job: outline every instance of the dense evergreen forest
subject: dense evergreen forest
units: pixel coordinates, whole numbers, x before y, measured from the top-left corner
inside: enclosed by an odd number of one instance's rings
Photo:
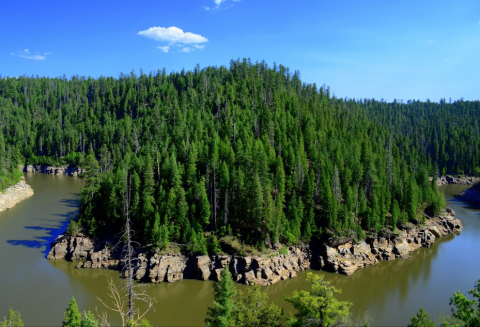
[[[80,223],[92,236],[120,229],[127,209],[140,243],[151,248],[164,248],[171,242],[187,244],[189,250],[196,253],[218,252],[218,237],[230,235],[260,248],[270,244],[308,242],[325,236],[342,235],[363,238],[365,233],[377,233],[395,229],[398,223],[421,222],[424,211],[434,216],[441,208],[443,198],[428,177],[449,173],[480,175],[479,129],[480,102],[458,101],[453,102],[385,101],[335,98],[328,87],[302,83],[298,71],[292,72],[282,65],[270,67],[265,63],[244,59],[230,62],[230,67],[196,67],[193,71],[144,73],[105,77],[40,78],[36,77],[0,78],[0,157],[4,175],[12,174],[12,164],[70,164],[86,168],[86,185],[83,191]]]

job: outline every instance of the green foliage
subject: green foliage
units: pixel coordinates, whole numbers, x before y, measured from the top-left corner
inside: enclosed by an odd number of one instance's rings
[[[279,253],[282,255],[288,255],[288,247],[283,247],[285,248],[280,249]]]
[[[220,242],[219,241],[215,235],[212,235],[212,237],[210,239],[208,250],[209,253],[214,254],[218,254],[221,250]]]
[[[70,236],[76,237],[80,229],[80,227],[78,223],[73,219],[69,222],[69,224],[67,228],[67,235]]]
[[[294,326],[335,326],[342,321],[349,317],[349,309],[352,304],[348,302],[337,300],[333,294],[342,292],[331,286],[324,279],[323,275],[308,273],[307,280],[313,289],[309,292],[305,291],[296,291],[290,296],[285,296],[285,301],[292,303],[297,311],[296,316],[298,320]]]
[[[371,99],[340,99],[332,96],[329,87],[303,83],[298,72],[292,72],[286,67],[239,59],[231,61],[228,66],[199,68],[189,71],[167,73],[161,70],[147,74],[122,74],[117,78],[108,77],[36,78],[0,79],[0,115],[6,120],[0,129],[0,188],[4,188],[19,180],[18,163],[69,164],[85,168],[86,183],[81,196],[81,226],[92,236],[120,231],[123,214],[125,189],[130,189],[129,212],[137,233],[134,239],[144,246],[150,245],[164,248],[170,243],[190,244],[193,229],[198,243],[203,233],[222,231],[237,236],[246,244],[262,246],[268,238],[271,244],[279,242],[293,244],[318,240],[325,233],[362,235],[364,230],[376,232],[385,227],[394,228],[395,222],[416,220],[418,208],[428,208],[437,213],[443,205],[440,194],[428,186],[428,172],[479,174],[480,152],[478,126],[480,102],[459,101],[438,103],[413,101],[388,103]],[[208,250],[206,244],[200,244],[199,253]]]
[[[293,320],[293,316],[277,306],[271,303],[269,305],[267,294],[261,291],[260,286],[256,285],[249,287],[245,293],[240,293],[238,297],[235,301],[235,308],[233,316],[233,326],[244,327],[257,327],[264,326],[275,327],[288,326]]]
[[[207,316],[205,320],[206,326],[213,327],[225,327],[234,326],[234,297],[236,294],[235,286],[230,273],[228,269],[224,269],[221,273],[221,281],[214,284],[214,298],[212,304],[208,309]]]
[[[64,314],[64,321],[62,322],[62,326],[65,327],[81,327],[82,319],[81,314],[78,308],[76,301],[74,297],[73,296],[69,303],[69,305],[65,313]]]
[[[409,326],[407,327],[435,327],[435,324],[431,319],[429,315],[424,309],[425,308],[421,308],[417,314],[411,317],[411,323],[407,325]]]
[[[21,316],[19,312],[15,311],[10,308],[8,313],[8,317],[3,320],[4,321],[0,321],[0,327],[24,327],[24,324],[21,318]]]
[[[82,317],[80,326],[83,327],[98,327],[99,325],[98,319],[95,316],[89,309],[87,312],[84,312],[83,317]]]
[[[152,327],[152,326],[148,320],[144,319],[143,318],[140,322],[136,323],[133,322],[129,320],[126,325],[126,327]]]
[[[462,321],[464,325],[469,327],[480,326],[480,279],[476,283],[475,288],[468,292],[474,299],[470,300],[464,295],[460,292],[455,292],[454,297],[450,299],[450,305],[453,306],[452,311],[452,316]]]

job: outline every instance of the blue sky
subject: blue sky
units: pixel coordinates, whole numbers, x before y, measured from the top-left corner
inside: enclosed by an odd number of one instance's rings
[[[441,98],[475,100],[480,98],[480,1],[394,1],[301,1],[224,0],[168,1],[155,0],[141,1],[86,1],[5,1],[0,8],[0,74],[4,76],[34,75],[47,76],[118,76],[120,72],[129,73],[133,69],[138,73],[142,67],[145,73],[166,67],[167,72],[193,69],[197,63],[202,67],[228,65],[231,59],[249,57],[254,61],[265,60],[270,66],[275,62],[301,72],[302,80],[309,83],[328,84],[337,97],[387,99],[416,99],[437,101]]]

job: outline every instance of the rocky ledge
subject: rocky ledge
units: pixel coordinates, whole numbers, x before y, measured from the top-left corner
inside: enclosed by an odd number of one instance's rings
[[[472,185],[478,182],[480,179],[479,177],[463,176],[456,176],[449,175],[445,176],[442,176],[437,179],[437,184],[438,186],[443,185],[453,184],[464,185]]]
[[[437,218],[427,219],[424,226],[418,227],[412,224],[407,224],[398,233],[387,236],[379,236],[356,243],[352,242],[348,242],[335,246],[324,245],[319,256],[315,258],[317,264],[319,268],[324,270],[348,275],[352,275],[357,269],[377,264],[380,260],[394,260],[398,258],[409,259],[409,253],[421,247],[430,247],[434,242],[436,238],[461,231],[462,227],[460,220],[454,217],[455,213],[452,209],[448,208],[442,216]]]
[[[0,192],[0,212],[9,209],[13,207],[20,202],[31,196],[33,196],[34,192],[33,190],[23,179],[18,183]]]
[[[477,207],[480,207],[480,185],[476,185],[462,192],[455,196],[457,198],[461,199],[461,200],[469,203]]]
[[[26,172],[31,172],[58,175],[58,174],[62,174],[70,176],[77,176],[83,173],[84,169],[76,167],[70,166],[65,166],[59,167],[43,165],[25,165],[27,166],[20,165],[19,167],[21,171]]]
[[[282,280],[295,277],[299,271],[310,269],[319,269],[349,275],[353,274],[357,269],[377,264],[380,260],[393,260],[397,258],[409,258],[408,253],[421,247],[430,247],[437,237],[460,231],[462,227],[461,223],[454,215],[454,211],[448,208],[442,217],[427,219],[426,224],[420,227],[409,224],[398,233],[394,235],[373,237],[359,242],[349,241],[339,244],[324,243],[317,245],[308,245],[292,246],[288,248],[288,254],[277,254],[261,256],[207,255],[200,256],[175,254],[176,255],[164,255],[140,253],[135,257],[135,279],[156,283],[165,282],[173,283],[185,278],[204,280],[219,280],[221,271],[228,268],[237,282],[251,285],[255,283],[261,285],[270,285]],[[92,269],[107,268],[121,270],[123,263],[120,257],[120,251],[113,247],[111,241],[93,241],[84,237],[70,237],[62,234],[52,245],[47,259],[65,259],[73,261],[80,261],[75,268],[88,268]]]

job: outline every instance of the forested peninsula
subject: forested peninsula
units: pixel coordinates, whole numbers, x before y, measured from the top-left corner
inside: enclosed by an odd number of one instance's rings
[[[142,252],[146,254],[179,252],[196,255],[236,253],[242,255],[286,248],[299,249],[306,245],[328,241],[332,244],[356,243],[374,237],[393,239],[404,231],[425,229],[430,217],[445,216],[443,197],[437,190],[436,177],[448,173],[480,176],[479,125],[480,102],[459,100],[432,102],[337,98],[328,86],[302,83],[299,71],[291,72],[287,67],[240,59],[231,61],[229,66],[199,68],[199,64],[191,71],[166,73],[165,69],[154,72],[95,78],[78,76],[53,78],[37,77],[0,78],[0,155],[6,171],[13,164],[70,166],[83,168],[86,184],[82,192],[79,219],[70,223],[68,234],[93,239],[108,239],[122,230],[127,212]],[[448,229],[452,231],[462,227],[454,221]]]

